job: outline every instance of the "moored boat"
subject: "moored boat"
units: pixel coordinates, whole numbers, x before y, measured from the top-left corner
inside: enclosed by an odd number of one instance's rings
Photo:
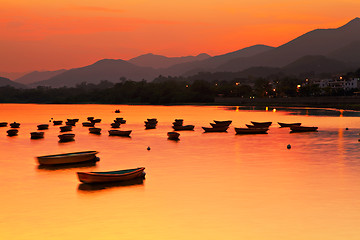
[[[49,125],[47,124],[39,124],[41,125],[37,125],[38,130],[45,130],[49,128]]]
[[[168,132],[167,135],[169,140],[179,140],[179,138],[180,134],[176,132]]]
[[[317,131],[318,127],[314,127],[300,126],[291,126],[290,128],[291,132],[290,130],[291,133],[298,132],[313,132]]]
[[[53,125],[62,125],[63,121],[59,120],[55,120],[57,121],[53,121]]]
[[[138,167],[140,168],[131,169],[127,169],[114,171],[98,172],[77,172],[77,175],[80,182],[87,183],[102,183],[107,182],[124,181],[142,177],[144,177],[144,172],[145,168],[143,167]]]
[[[8,123],[6,122],[0,122],[0,127],[6,127]]]
[[[111,123],[111,127],[114,128],[119,128],[120,127],[120,123],[118,122],[113,122],[115,123]]]
[[[126,119],[125,121],[121,116],[121,118],[117,118],[113,121],[121,124],[125,124],[126,123]]]
[[[92,119],[94,120],[90,120],[90,122],[95,124],[96,123],[100,123],[101,121],[101,119]]]
[[[87,120],[90,121],[94,120],[94,117],[87,117]]]
[[[252,124],[256,127],[263,127],[261,128],[266,127],[271,127],[269,126],[273,123],[271,122],[257,122],[251,121]]]
[[[252,129],[262,128],[261,129],[263,128],[268,129],[267,125],[266,127],[264,126],[265,127],[261,126],[256,126],[248,124],[245,124],[247,128]]]
[[[63,132],[72,131],[72,126],[71,125],[68,125],[60,127],[60,131]]]
[[[189,125],[175,126],[175,125],[171,127],[176,131],[184,131],[188,130],[189,131],[194,130],[195,125],[194,127],[194,125]]]
[[[61,142],[65,142],[74,141],[75,134],[67,133],[66,134],[62,134],[58,135],[60,143]]]
[[[108,133],[109,131],[109,136],[124,136],[129,137],[132,131],[133,130],[122,131],[124,130],[109,130]]]
[[[145,129],[155,129],[157,125],[156,124],[146,123],[145,125]]]
[[[20,127],[20,123],[14,122],[12,123],[10,123],[10,127],[13,128],[19,128]]]
[[[68,121],[64,123],[68,126],[75,126],[76,124],[76,122],[74,121],[69,121],[68,119]]]
[[[220,121],[214,120],[214,123],[218,126],[229,126],[232,122],[232,120]]]
[[[79,121],[79,119],[67,119],[67,121],[71,122],[75,122],[75,123]]]
[[[120,113],[120,111],[121,110],[117,109],[116,108],[115,113]]]
[[[44,138],[44,132],[31,132],[30,135],[31,135],[31,139],[37,139]]]
[[[16,136],[18,134],[18,130],[16,129],[11,129],[7,130],[7,135],[10,136]]]
[[[81,124],[85,127],[94,127],[95,123],[93,122],[84,122]]]
[[[42,165],[46,165],[65,164],[78,163],[82,162],[99,160],[96,157],[97,151],[85,151],[83,152],[77,152],[61,154],[41,156],[37,157],[38,163]]]
[[[302,124],[300,123],[285,123],[279,122],[277,123],[281,126],[280,127],[284,128],[287,127],[295,126],[299,126]]]
[[[237,134],[266,134],[269,129],[267,128],[235,128],[236,135]]]
[[[227,126],[220,126],[215,128],[211,127],[202,127],[205,132],[226,132],[229,127]]]
[[[96,128],[92,127],[94,128],[89,128],[89,132],[93,134],[100,134],[101,132],[101,128]]]

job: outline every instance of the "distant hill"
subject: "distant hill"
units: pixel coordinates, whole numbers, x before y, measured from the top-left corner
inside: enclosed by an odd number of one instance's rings
[[[200,54],[196,56],[173,57],[172,57],[168,57],[149,53],[150,54],[145,54],[131,59],[127,61],[138,66],[146,67],[159,68],[167,68],[173,66],[173,65],[187,62],[198,61],[204,60],[210,58],[211,56],[205,53]]]
[[[266,52],[274,48],[269,46],[263,45],[255,45],[253,46],[247,47],[239,50],[221,55],[218,55],[201,61],[197,61],[180,64],[175,65],[167,69],[162,69],[162,73],[165,75],[174,75],[172,76],[181,75],[190,75],[198,73],[196,72],[209,71],[213,71],[219,66],[233,59],[250,57],[258,54]]]
[[[327,56],[334,59],[340,60],[344,62],[349,63],[353,65],[356,65],[359,69],[360,65],[360,41],[354,41],[347,45],[342,48],[340,48],[328,54]]]
[[[11,86],[17,88],[25,88],[25,86],[19,83],[17,83],[13,81],[10,80],[10,79],[2,77],[0,77],[0,87],[9,86]]]
[[[219,71],[237,71],[254,66],[259,66],[282,67],[301,57],[309,55],[328,55],[337,50],[345,47],[352,43],[360,40],[360,18],[355,18],[344,26],[334,29],[319,29],[311,31],[281,46],[268,51],[251,57],[234,59],[224,64],[217,69]]]
[[[332,73],[344,72],[353,70],[353,68],[347,64],[341,61],[333,59],[328,58],[324,56],[305,56],[287,65],[282,68],[283,72],[296,75],[307,73],[311,74]]]
[[[25,84],[25,85],[49,79],[50,78],[62,73],[66,71],[65,69],[60,69],[62,70],[52,71],[34,71],[23,76],[14,80],[15,81],[19,83]]]
[[[29,71],[25,72],[0,72],[0,76],[7,78],[11,80],[14,80],[23,76],[24,76],[24,75],[29,73]]]
[[[74,86],[83,82],[92,83],[98,83],[103,80],[107,80],[113,82],[119,82],[121,77],[125,77],[135,81],[139,81],[143,79],[152,80],[158,75],[157,71],[152,68],[144,67],[140,67],[123,60],[103,59],[91,65],[79,68],[75,68],[64,72],[53,77],[47,80],[42,81],[31,84],[32,87],[39,86],[49,86],[53,87]]]

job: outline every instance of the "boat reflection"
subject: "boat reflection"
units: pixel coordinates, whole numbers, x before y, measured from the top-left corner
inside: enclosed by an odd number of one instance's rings
[[[80,168],[84,168],[96,166],[96,163],[101,159],[97,157],[96,159],[84,162],[78,163],[63,164],[57,165],[38,165],[37,169],[42,170],[52,171],[65,169]]]
[[[122,187],[137,186],[144,185],[144,182],[145,176],[142,177],[130,180],[124,181],[115,182],[99,183],[94,184],[80,183],[78,186],[78,191],[82,191],[87,192],[103,190],[118,187]]]

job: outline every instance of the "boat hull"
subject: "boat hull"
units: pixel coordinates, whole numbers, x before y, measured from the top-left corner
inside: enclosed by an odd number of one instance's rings
[[[0,122],[0,127],[6,127],[8,123],[6,122]]]
[[[118,171],[104,172],[77,172],[77,175],[80,182],[87,183],[99,183],[110,182],[125,181],[137,178],[144,177],[144,173],[145,167],[140,167],[142,168],[130,169],[122,170]]]
[[[89,128],[89,132],[93,134],[100,134],[101,132],[101,128]]]
[[[214,128],[210,127],[212,128],[208,127],[202,127],[205,132],[226,132],[229,127],[227,126],[221,126],[223,127],[218,127]]]
[[[119,130],[109,130],[108,133],[109,131],[109,136],[124,136],[129,137],[132,131],[132,130],[125,131]]]
[[[58,135],[60,143],[61,142],[65,142],[74,141],[75,134],[60,134],[62,135]]]
[[[252,124],[256,127],[264,128],[267,127],[267,128],[271,126],[270,125],[273,123],[271,122],[257,122],[251,121]]]
[[[237,134],[267,134],[268,128],[235,128],[236,135]]]
[[[194,130],[194,127],[196,126],[192,125],[178,126],[173,125],[175,126],[172,126],[172,128],[176,131],[190,131]]]
[[[38,130],[45,130],[49,128],[49,125],[47,124],[40,124],[42,125],[37,125]]]
[[[285,128],[286,127],[299,126],[302,124],[300,123],[283,123],[279,122],[277,123],[281,126],[279,127]]]
[[[40,165],[51,165],[64,164],[68,164],[84,162],[89,161],[97,159],[96,158],[97,151],[87,151],[83,152],[78,152],[62,154],[52,155],[41,156],[37,157],[37,160]]]
[[[314,127],[298,126],[292,126],[291,128],[290,126],[291,133],[298,132],[316,132],[318,128],[319,127]]]
[[[37,139],[44,138],[44,132],[31,132],[30,135],[31,135],[31,139]]]
[[[179,140],[179,138],[180,134],[176,132],[168,132],[167,135],[169,140]]]

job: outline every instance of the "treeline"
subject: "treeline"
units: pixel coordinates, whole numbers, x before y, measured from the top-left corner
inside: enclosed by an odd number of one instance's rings
[[[114,83],[107,81],[103,81],[98,84],[82,83],[74,87],[50,88],[52,87],[39,87],[31,89],[19,89],[7,86],[5,87],[0,87],[0,102],[5,103],[92,103],[115,104],[170,104],[193,103],[209,103],[214,102],[215,97],[241,97],[245,98],[254,97],[260,98],[277,97],[314,96],[351,95],[356,89],[346,92],[343,90],[320,89],[318,85],[312,84],[307,80],[294,77],[279,76],[253,79],[245,78],[236,78],[232,80],[219,80],[209,77],[214,76],[210,73],[200,73],[193,77],[168,77],[160,76],[156,78],[151,82],[142,81],[138,82],[120,78],[120,82]],[[349,73],[343,77],[356,77],[360,76],[360,69],[353,73]]]

